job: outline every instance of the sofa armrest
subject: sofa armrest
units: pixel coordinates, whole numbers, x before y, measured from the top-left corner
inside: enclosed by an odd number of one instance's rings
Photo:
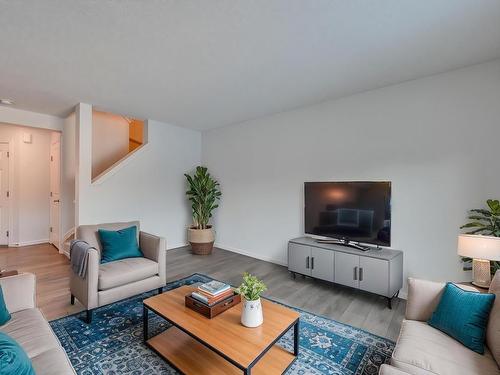
[[[409,375],[408,373],[401,370],[395,367],[391,366],[387,364],[383,364],[380,368],[379,371],[379,375]]]
[[[159,267],[159,275],[161,279],[163,284],[166,283],[166,241],[164,237],[154,235],[141,231],[139,234],[139,246],[145,257],[158,263]]]
[[[2,288],[3,294],[7,309],[11,314],[19,311],[36,307],[36,278],[34,274],[30,273],[23,273],[17,275],[0,278],[0,285]]]

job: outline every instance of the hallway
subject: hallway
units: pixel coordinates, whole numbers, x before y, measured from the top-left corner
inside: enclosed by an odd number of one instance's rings
[[[37,284],[37,305],[42,311],[46,318],[50,320],[74,313],[82,309],[81,305],[77,303],[73,306],[69,304],[69,276],[70,272],[69,261],[67,257],[58,253],[58,250],[50,244],[44,244],[20,247],[0,247],[0,268],[7,270],[16,270],[19,272],[28,272],[36,274]]]

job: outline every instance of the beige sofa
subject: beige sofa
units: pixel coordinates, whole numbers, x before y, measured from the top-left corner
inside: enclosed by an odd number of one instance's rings
[[[140,225],[138,221],[119,223],[110,223],[94,225],[84,225],[77,227],[76,238],[85,241],[96,249],[90,249],[86,277],[82,278],[72,272],[70,278],[71,303],[73,304],[75,296],[87,309],[87,323],[91,322],[93,309],[157,288],[160,293],[162,289],[166,284],[166,242],[164,238],[140,231]],[[139,246],[144,256],[143,258],[129,258],[102,264],[100,262],[102,250],[98,234],[98,229],[113,230],[119,230],[135,225],[137,229]]]
[[[0,327],[0,331],[10,336],[19,343],[31,360],[36,374],[39,375],[61,375],[76,374],[65,352],[51,328],[39,309],[36,308],[35,275],[28,273],[18,275],[0,278],[0,282],[7,308],[11,315],[11,319],[6,323]]]
[[[496,294],[495,302],[491,311],[487,329],[486,346],[484,355],[479,354],[467,348],[459,342],[442,332],[432,327],[426,323],[439,302],[445,283],[440,283],[409,278],[408,283],[408,296],[405,320],[403,320],[399,337],[391,359],[391,365],[382,365],[380,371],[380,375],[496,375],[500,374],[500,271],[498,271],[493,280],[489,291]],[[473,290],[474,288],[466,286],[460,286],[466,289]]]

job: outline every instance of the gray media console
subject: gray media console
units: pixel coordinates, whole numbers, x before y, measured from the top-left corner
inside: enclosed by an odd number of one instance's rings
[[[289,241],[288,248],[288,269],[294,275],[299,274],[339,284],[377,294],[387,298],[389,308],[393,308],[391,302],[393,297],[397,296],[403,284],[403,252],[398,250],[370,248],[370,250],[363,251],[336,244],[318,243],[315,239],[308,237],[301,237]]]

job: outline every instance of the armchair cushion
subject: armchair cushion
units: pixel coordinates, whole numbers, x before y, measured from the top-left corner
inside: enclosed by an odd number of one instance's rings
[[[127,228],[121,229],[116,231],[112,231],[103,229],[98,229],[98,231],[102,248],[101,263],[105,263],[127,258],[142,257],[143,255],[139,248],[137,238],[137,226],[132,226]]]
[[[151,260],[146,258],[128,258],[120,260],[102,264],[99,266],[98,289],[99,291],[106,290],[131,283],[136,281],[143,280],[158,274],[159,270],[159,266],[157,262]]]
[[[484,343],[489,315],[495,298],[494,294],[469,291],[465,291],[452,283],[447,283],[437,308],[428,322],[430,325],[446,333],[460,342],[470,349],[480,354],[484,354]]]

